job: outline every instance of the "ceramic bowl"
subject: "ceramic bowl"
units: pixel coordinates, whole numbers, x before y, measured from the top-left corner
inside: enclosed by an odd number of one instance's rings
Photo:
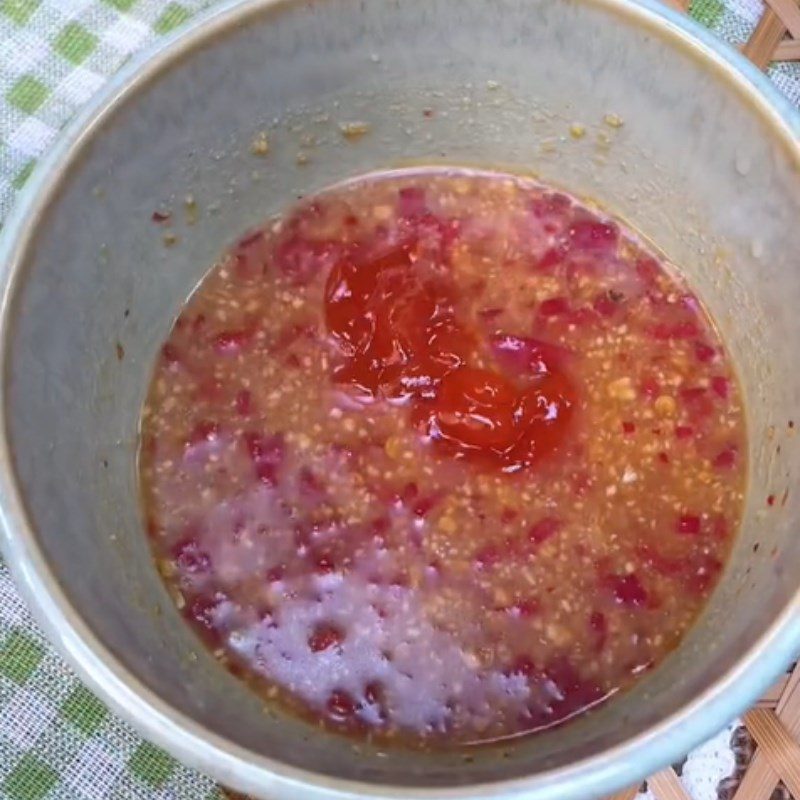
[[[635,782],[707,738],[753,701],[796,653],[800,644],[800,495],[799,489],[800,346],[800,126],[798,115],[759,72],[699,27],[655,3],[603,0],[257,0],[225,4],[126,67],[99,95],[40,164],[3,232],[0,325],[3,431],[0,440],[0,494],[3,552],[44,630],[88,684],[112,709],[183,761],[257,797],[275,800],[506,798],[587,800]],[[703,616],[678,649],[634,688],[590,714],[541,735],[473,752],[384,751],[324,732],[263,705],[204,651],[177,613],[153,567],[139,514],[135,465],[138,413],[158,348],[183,300],[228,244],[297,197],[370,169],[421,163],[446,163],[521,169],[598,202],[639,230],[679,265],[715,317],[740,372],[747,403],[751,470],[744,522],[729,565]],[[168,247],[152,212],[173,208],[175,243]],[[365,122],[369,132],[357,140],[341,135],[342,124]],[[199,219],[192,226],[180,209],[187,193],[195,200]],[[249,145],[264,130],[270,142],[269,154],[258,156]],[[582,138],[569,134],[574,123],[586,127]]]

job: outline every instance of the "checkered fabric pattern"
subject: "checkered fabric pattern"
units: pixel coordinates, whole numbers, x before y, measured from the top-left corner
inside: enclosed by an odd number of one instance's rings
[[[136,51],[185,22],[197,11],[212,4],[212,0],[182,0],[178,2],[163,0],[0,0],[0,220],[7,214],[16,192],[25,182],[38,158],[52,142],[59,130],[104,82]]]
[[[42,637],[15,590],[7,570],[0,559],[0,800],[222,800],[222,792],[208,779],[185,768],[122,724],[80,683]],[[132,53],[185,22],[211,0],[0,0],[0,224],[39,158],[55,138],[59,130],[103,83]],[[733,43],[744,42],[755,25],[763,8],[761,0],[694,0],[692,15]],[[770,75],[787,96],[800,106],[800,65],[773,65]]]
[[[5,800],[224,800],[222,793],[211,780],[182,766],[164,752],[145,741],[111,714],[78,680],[42,637],[13,585],[6,567],[0,561],[0,799]]]
[[[0,797],[4,800],[112,800],[222,800],[223,795],[212,781],[185,768],[159,749],[144,741],[111,714],[74,676],[41,636],[15,590],[5,567],[0,567]]]

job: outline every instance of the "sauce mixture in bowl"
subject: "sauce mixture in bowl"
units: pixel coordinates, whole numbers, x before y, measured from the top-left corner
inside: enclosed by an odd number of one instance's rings
[[[628,685],[675,647],[706,601],[720,574],[741,517],[746,466],[745,426],[740,391],[728,356],[702,305],[672,269],[621,225],[529,179],[487,172],[431,169],[370,175],[305,201],[285,217],[245,237],[216,265],[189,300],[162,349],[142,417],[140,471],[148,529],[161,573],[182,612],[219,658],[261,692],[334,728],[418,744],[488,742],[545,728],[581,712]]]

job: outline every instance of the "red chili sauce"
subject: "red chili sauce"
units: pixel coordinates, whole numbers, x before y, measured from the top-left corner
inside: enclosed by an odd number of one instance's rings
[[[142,417],[140,468],[147,523],[159,569],[178,606],[215,654],[259,691],[335,728],[410,743],[478,743],[533,732],[572,717],[629,684],[673,649],[705,603],[722,569],[741,516],[747,443],[740,392],[727,352],[701,304],[669,266],[619,223],[531,180],[494,173],[432,169],[370,175],[327,191],[244,238],[214,267],[182,310],[160,355]]]

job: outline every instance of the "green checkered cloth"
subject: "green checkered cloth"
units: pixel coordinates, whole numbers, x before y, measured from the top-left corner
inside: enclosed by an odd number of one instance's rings
[[[156,798],[163,800],[222,800],[223,795],[211,780],[184,767],[160,750],[142,739],[126,725],[113,716],[78,680],[43,638],[15,589],[6,568],[0,562],[0,799],[15,800],[133,800]]]
[[[5,566],[0,559],[0,800],[213,800],[223,796],[211,780],[185,768],[120,722],[81,684],[43,638],[16,591]],[[0,218],[1,222],[39,158],[55,139],[57,132],[132,53],[183,23],[212,0],[0,0]],[[745,41],[764,9],[760,0],[694,0],[692,15],[733,43]],[[773,65],[770,75],[783,92],[800,107],[800,65]]]

